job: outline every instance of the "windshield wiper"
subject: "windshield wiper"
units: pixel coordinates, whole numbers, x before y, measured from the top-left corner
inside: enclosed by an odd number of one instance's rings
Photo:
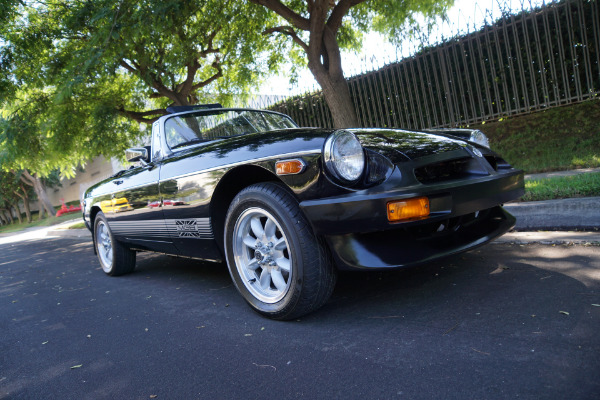
[[[211,140],[203,139],[195,139],[185,142],[181,143],[171,147],[172,150],[178,148],[195,144],[209,141]]]

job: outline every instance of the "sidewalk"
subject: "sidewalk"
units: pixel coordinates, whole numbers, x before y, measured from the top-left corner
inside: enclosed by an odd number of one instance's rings
[[[528,202],[518,202],[505,204],[505,209],[517,218],[517,224],[515,228],[518,231],[555,230],[563,231],[568,230],[576,230],[581,231],[585,230],[596,231],[600,230],[600,197],[589,197],[585,198],[578,198],[551,200]]]
[[[581,169],[572,170],[549,172],[545,173],[529,174],[525,175],[525,180],[537,180],[557,177],[561,177],[572,176],[587,173],[591,173],[600,172],[600,168],[583,168]]]
[[[497,242],[508,241],[521,243],[526,242],[554,243],[558,241],[572,243],[587,243],[591,242],[600,243],[600,197],[589,197],[527,202],[517,202],[505,204],[504,208],[518,219],[514,231],[505,235]],[[537,180],[558,177],[572,176],[587,173],[600,173],[600,168],[586,168],[582,169],[524,175],[526,180]]]

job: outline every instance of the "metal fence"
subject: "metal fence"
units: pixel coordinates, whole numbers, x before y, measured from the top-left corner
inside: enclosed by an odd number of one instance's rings
[[[596,97],[600,92],[600,8],[597,0],[566,0],[547,4],[513,14],[507,14],[495,21],[490,21],[477,31],[460,35],[435,45],[422,46],[418,52],[397,62],[390,63],[375,71],[348,78],[351,94],[362,127],[401,127],[411,129],[431,127],[455,127],[577,102]],[[268,108],[288,114],[303,126],[333,127],[332,120],[327,105],[319,91],[271,103]]]

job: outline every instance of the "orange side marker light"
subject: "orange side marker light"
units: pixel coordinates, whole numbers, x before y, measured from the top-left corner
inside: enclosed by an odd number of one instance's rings
[[[293,159],[289,160],[284,160],[276,162],[276,175],[289,175],[298,174],[304,171],[306,165],[302,160],[298,159]]]
[[[419,198],[405,199],[396,201],[388,202],[387,209],[388,220],[391,222],[414,219],[421,219],[429,216],[430,212],[429,199],[426,197],[417,197]]]

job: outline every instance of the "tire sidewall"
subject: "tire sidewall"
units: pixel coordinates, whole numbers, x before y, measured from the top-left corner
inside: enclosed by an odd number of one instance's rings
[[[115,256],[115,242],[111,231],[106,218],[102,212],[99,212],[96,216],[94,222],[94,245],[98,254],[98,259],[104,272],[109,275],[114,274]],[[98,234],[97,229],[100,222],[104,223],[107,229],[111,242],[111,247],[112,257],[113,261],[110,266],[106,268],[100,255],[100,250],[98,247]]]
[[[246,301],[259,313],[268,315],[272,318],[276,318],[280,315],[284,316],[292,309],[301,297],[304,279],[303,262],[303,249],[295,225],[302,221],[293,221],[289,211],[273,198],[257,188],[250,187],[238,194],[230,206],[226,220],[224,238],[226,258],[229,271],[235,285]],[[282,299],[274,303],[265,303],[254,297],[246,287],[237,269],[233,252],[232,233],[239,216],[246,210],[254,207],[262,208],[276,218],[288,241],[290,248],[288,250],[292,263],[291,271],[292,277],[288,291]]]

